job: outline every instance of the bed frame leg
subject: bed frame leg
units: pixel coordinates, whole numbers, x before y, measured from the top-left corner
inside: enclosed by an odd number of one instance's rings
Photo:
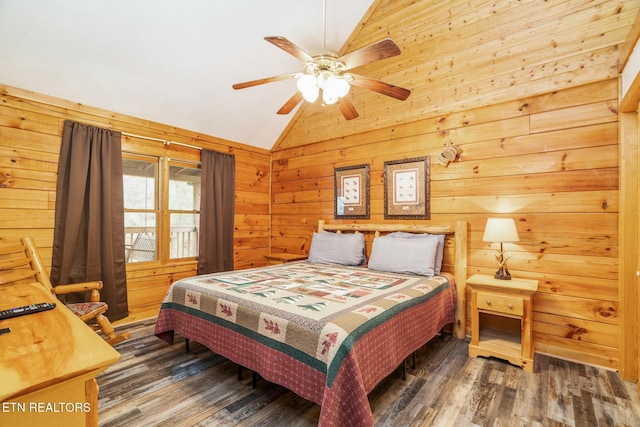
[[[403,361],[402,366],[402,379],[403,381],[406,380],[406,373],[407,369],[406,365],[407,365],[406,361],[406,357]],[[413,352],[412,353],[412,369],[416,369],[416,355],[415,351]]]
[[[186,340],[185,338],[185,351],[187,354],[190,350],[189,344],[190,344],[188,337]]]
[[[256,372],[252,371],[252,388],[255,389],[257,388],[257,382],[258,376]],[[238,381],[241,381],[242,379],[242,369],[243,369],[241,365],[238,365]]]

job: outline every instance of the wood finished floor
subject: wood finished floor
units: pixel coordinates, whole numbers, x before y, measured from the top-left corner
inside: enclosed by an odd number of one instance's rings
[[[499,360],[467,357],[467,343],[445,334],[444,338],[437,338],[416,353],[417,365],[413,370],[409,359],[407,366],[407,378],[403,382],[400,368],[381,383],[368,395],[377,426],[640,426],[640,406],[635,384],[621,380],[617,373],[536,354],[534,375]],[[237,379],[237,366],[197,343],[191,342],[191,353],[185,353],[184,341],[179,335],[172,347],[153,335],[154,319],[126,327],[132,334],[131,339],[116,346],[123,359],[98,376],[100,427],[155,426],[316,426],[320,407],[281,387],[259,379],[255,390],[251,385],[251,374],[246,370],[241,381]]]

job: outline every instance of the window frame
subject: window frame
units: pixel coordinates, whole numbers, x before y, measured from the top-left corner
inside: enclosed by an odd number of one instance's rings
[[[147,212],[156,214],[156,260],[126,263],[127,270],[147,269],[161,266],[197,263],[197,256],[176,258],[170,258],[170,244],[171,230],[170,217],[172,213],[200,213],[200,211],[191,210],[187,211],[179,210],[169,211],[169,195],[170,167],[177,165],[193,168],[201,169],[201,164],[199,156],[200,150],[197,150],[197,160],[192,158],[178,158],[171,149],[165,149],[163,153],[158,152],[146,153],[135,152],[131,150],[122,150],[123,159],[150,161],[156,162],[155,180],[156,184],[156,190],[155,206],[153,210],[137,209],[124,209],[124,212]],[[190,155],[186,157],[194,157]]]
[[[160,206],[160,191],[159,186],[161,174],[161,158],[157,156],[143,155],[137,153],[123,152],[122,154],[123,160],[126,159],[155,163],[154,182],[155,183],[153,191],[155,192],[154,205],[152,209],[124,208],[124,214],[131,213],[154,214],[156,218],[155,232],[156,240],[155,245],[156,243],[156,259],[154,260],[135,262],[128,262],[125,258],[126,267],[141,264],[147,265],[151,263],[161,263],[160,250],[161,245],[158,237],[160,233],[162,221]]]
[[[170,190],[169,188],[171,179],[170,172],[170,168],[173,166],[177,166],[201,170],[201,163],[177,159],[167,158],[165,169],[165,175],[167,179],[161,182],[166,185],[166,192],[162,192],[167,196],[163,198],[164,203],[162,207],[162,211],[164,216],[163,227],[163,232],[165,236],[169,236],[166,245],[166,262],[177,262],[185,260],[192,261],[197,261],[197,255],[189,257],[170,258],[171,246],[170,238],[171,234],[171,214],[196,214],[200,215],[200,209],[184,210],[170,209],[169,205],[170,201]],[[198,240],[199,238],[199,231],[198,233]]]

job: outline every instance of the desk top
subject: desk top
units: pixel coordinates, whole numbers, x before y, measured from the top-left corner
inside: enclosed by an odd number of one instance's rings
[[[56,307],[51,310],[8,319],[0,320],[0,328],[11,328],[10,332],[0,336],[0,401],[4,401],[66,380],[93,371],[100,372],[120,359],[120,354],[87,325],[37,283],[29,284],[0,285],[0,310],[44,302],[56,302]]]

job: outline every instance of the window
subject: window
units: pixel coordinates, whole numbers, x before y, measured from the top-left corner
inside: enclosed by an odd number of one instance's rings
[[[127,263],[157,260],[158,200],[158,159],[152,159],[136,156],[123,157],[124,215],[126,257]]]
[[[169,169],[169,179],[168,204],[170,235],[170,259],[190,257],[196,257],[198,253],[199,219],[201,183],[201,172],[199,167],[171,162]]]
[[[125,231],[126,258],[128,263],[174,260],[197,257],[199,242],[199,220],[201,181],[200,165],[163,158],[126,154],[123,156],[124,184]]]

